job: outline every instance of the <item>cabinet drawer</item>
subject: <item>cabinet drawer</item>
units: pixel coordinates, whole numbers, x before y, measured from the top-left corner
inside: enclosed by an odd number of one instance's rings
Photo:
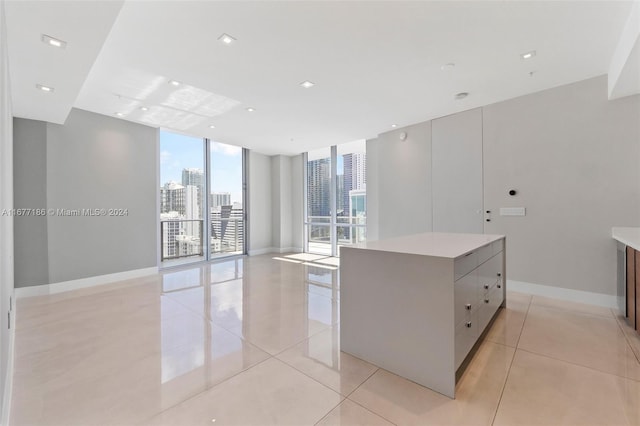
[[[501,239],[492,243],[491,242],[492,252],[494,255],[500,253],[498,252],[502,252],[504,248],[504,241],[505,240]]]
[[[503,258],[501,254],[497,254],[478,267],[479,287],[480,285],[481,294],[485,294],[486,292],[491,291],[495,287],[497,282],[501,279],[503,267]]]
[[[496,287],[487,295],[481,299],[481,305],[478,310],[478,334],[482,333],[497,310],[503,301],[504,294],[502,290]]]
[[[477,340],[478,334],[478,327],[477,314],[472,314],[469,319],[461,322],[455,327],[455,346],[454,350],[455,354],[455,369],[457,370]]]
[[[484,246],[477,249],[477,254],[478,258],[477,260],[477,264],[480,265],[486,261],[493,256],[493,253],[492,244],[488,244]]]
[[[478,260],[477,253],[474,251],[459,257],[454,260],[454,280],[458,280],[473,270],[478,266]]]
[[[478,307],[480,296],[478,292],[478,287],[477,270],[474,270],[454,283],[454,312],[455,324],[457,324],[468,318]]]

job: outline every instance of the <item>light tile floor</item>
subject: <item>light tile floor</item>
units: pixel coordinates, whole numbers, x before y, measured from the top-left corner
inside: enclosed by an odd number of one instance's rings
[[[508,309],[502,310],[458,384],[455,401],[339,351],[339,272],[336,260],[306,255],[263,255],[171,270],[155,276],[54,295],[18,300],[11,425],[227,425],[448,425],[640,425],[640,338],[615,312],[603,308],[508,292]]]

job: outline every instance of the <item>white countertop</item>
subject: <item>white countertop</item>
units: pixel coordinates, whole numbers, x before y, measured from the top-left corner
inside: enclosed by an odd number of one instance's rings
[[[424,233],[375,241],[370,241],[352,246],[351,247],[363,249],[412,254],[449,258],[456,258],[485,245],[504,238],[504,235],[472,234],[444,233]],[[342,249],[349,247],[345,245]]]
[[[612,230],[612,237],[616,240],[628,246],[630,246],[637,250],[640,250],[640,228],[634,227],[613,227]]]

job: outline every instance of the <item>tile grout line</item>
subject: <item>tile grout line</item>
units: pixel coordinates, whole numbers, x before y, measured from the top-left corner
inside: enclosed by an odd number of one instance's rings
[[[640,379],[636,379],[605,371],[588,366],[557,358],[544,354],[539,353],[528,349],[519,348],[516,350],[520,350],[524,352],[549,359],[567,364],[578,367],[587,369],[595,372],[622,379],[629,380],[640,383]]]
[[[504,393],[509,377],[517,351],[517,348],[515,348],[512,356],[511,361],[507,370],[500,394],[491,422],[491,425],[493,425],[497,416]]]
[[[522,333],[524,331],[524,327],[530,310],[531,306],[533,303],[533,295],[530,300],[523,320],[522,325],[520,328],[520,332],[519,332],[515,347],[517,351],[518,348]]]
[[[520,339],[531,305],[533,301],[533,297],[531,297],[529,301],[525,315],[523,321],[514,350],[512,358],[507,371],[500,395],[491,423],[493,425],[497,416],[504,394],[511,370],[517,352]],[[504,346],[510,347],[505,344]]]
[[[362,408],[371,413],[379,417],[392,424],[393,425],[397,426],[397,423],[394,422],[385,417],[384,416],[373,411],[361,404],[356,401],[352,400],[353,399],[346,398],[346,399]]]
[[[620,330],[624,336],[627,343],[638,363],[640,363],[640,357],[638,353],[634,350],[629,337],[623,328],[623,326],[618,319],[617,317],[616,319],[616,323],[617,323]]]
[[[605,371],[589,366],[568,361],[530,350],[519,347],[519,343],[529,311],[528,309],[517,343],[516,350],[521,350],[531,354],[541,356],[558,361],[585,368],[598,372],[621,378],[631,380],[635,382],[640,382],[640,378],[637,379]],[[613,318],[613,319],[624,336],[625,342],[638,362],[640,364],[640,360],[631,346],[626,333],[622,329],[617,318]],[[610,319],[603,316],[594,315],[575,311],[569,311],[570,314],[585,315],[592,317],[597,317],[603,319]],[[564,310],[557,308],[551,308],[551,310],[560,311]],[[538,306],[544,309],[549,308],[544,306]]]
[[[201,391],[194,394],[189,397],[178,402],[154,414],[142,421],[136,424],[148,424],[148,421],[158,416],[167,411],[196,398],[225,383],[231,379],[256,367],[269,360],[274,357],[269,354],[269,357],[247,368],[237,372],[217,383],[211,386],[207,387]]]
[[[387,418],[381,414],[374,411],[368,408],[354,400],[350,398],[354,393],[375,375],[375,374],[383,369],[379,367],[375,367],[377,368],[359,385],[344,399],[346,399],[355,404],[374,414],[388,422],[394,425],[398,425],[396,423]]]

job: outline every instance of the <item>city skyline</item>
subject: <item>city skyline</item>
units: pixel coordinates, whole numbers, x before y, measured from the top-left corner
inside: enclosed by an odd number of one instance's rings
[[[162,130],[160,134],[160,187],[171,181],[181,184],[183,170],[193,168],[204,170],[203,145],[203,139],[170,132]],[[211,141],[211,183],[210,194],[227,192],[231,194],[231,202],[242,203],[242,148]]]

